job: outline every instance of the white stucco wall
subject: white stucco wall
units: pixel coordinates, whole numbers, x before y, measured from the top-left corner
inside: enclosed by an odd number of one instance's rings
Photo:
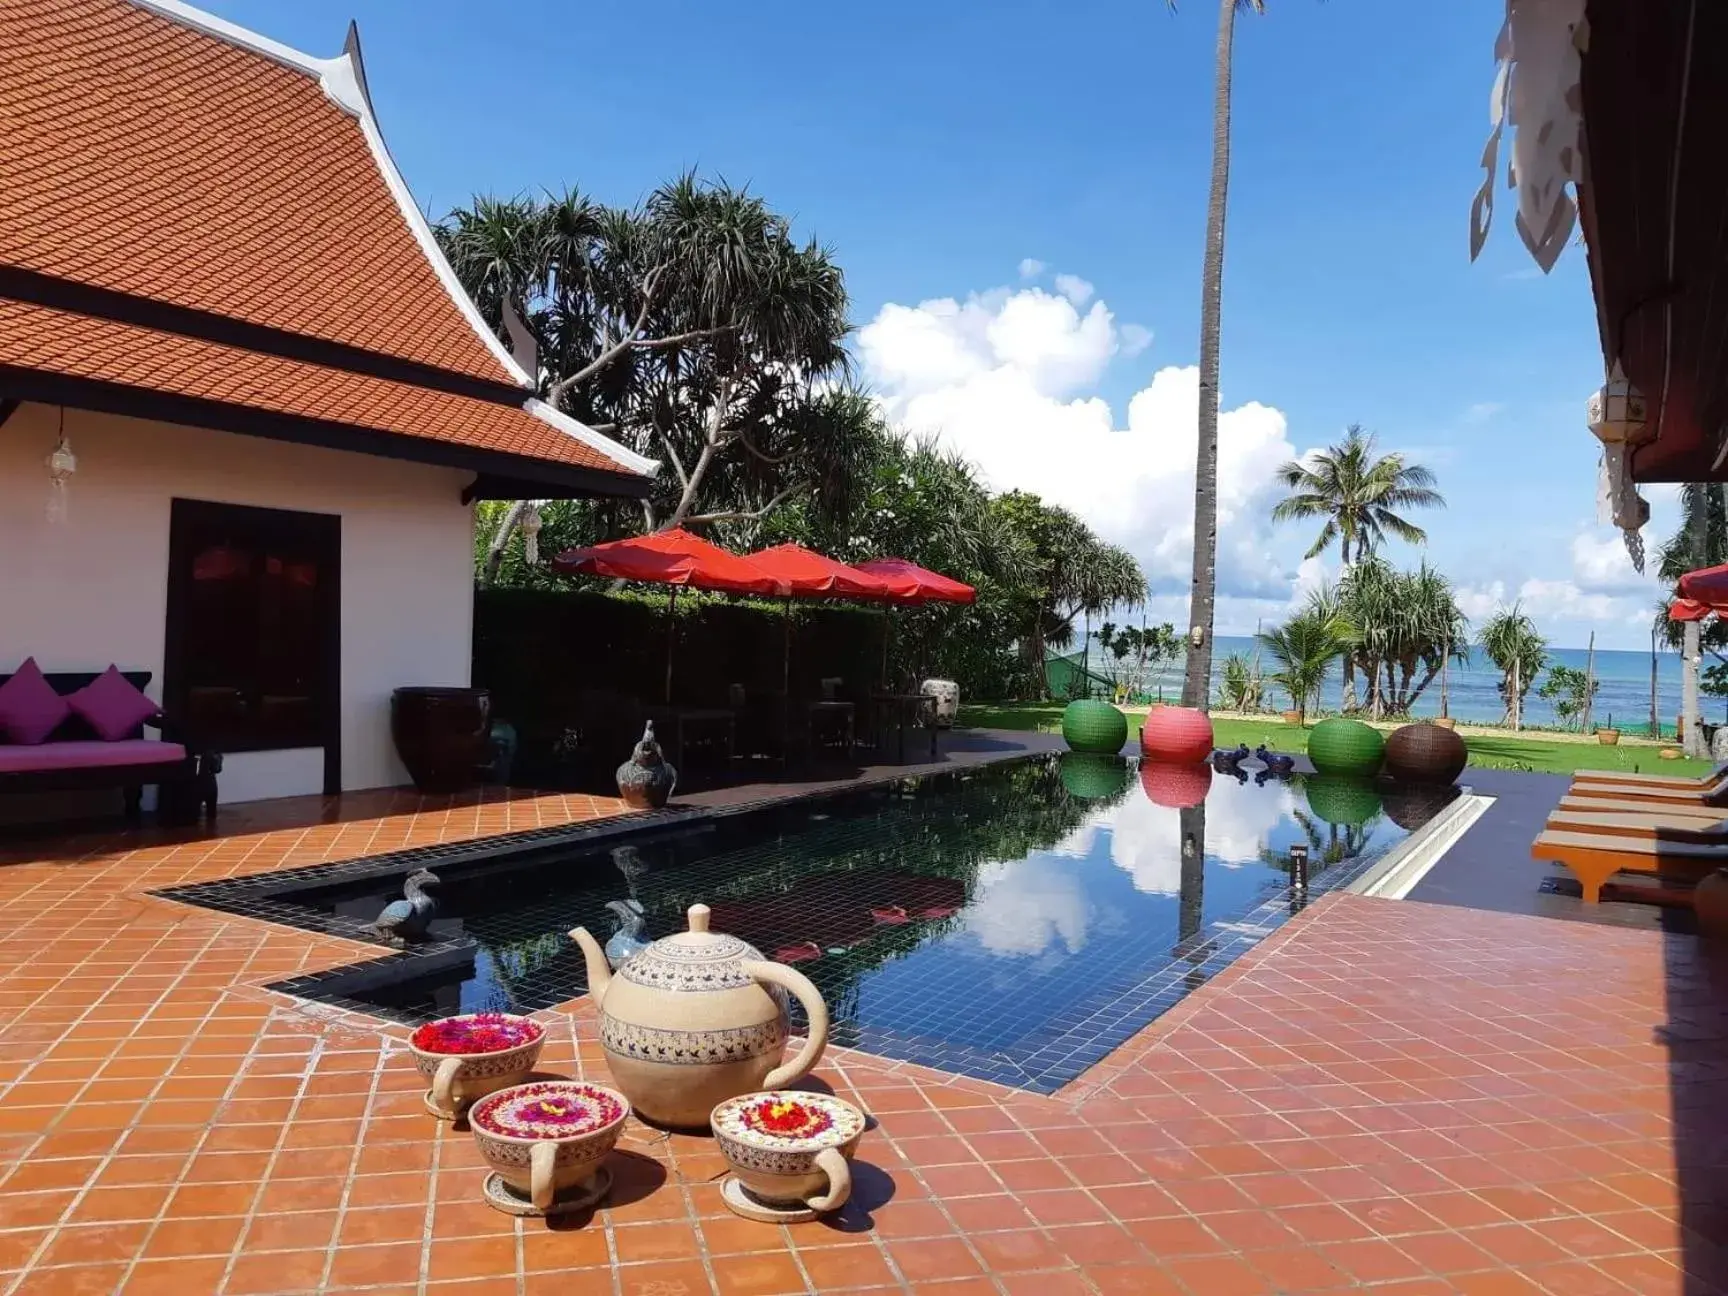
[[[122,417],[67,410],[65,432],[78,461],[64,524],[49,523],[46,458],[56,439],[58,409],[26,404],[0,428],[0,672],[33,655],[44,670],[149,669],[156,697],[162,680],[171,499],[176,497],[341,515],[342,519],[341,630],[342,779],[346,790],[406,783],[388,733],[391,690],[409,684],[464,685],[470,681],[473,592],[473,514],[458,498],[470,475],[457,471]],[[316,750],[228,755],[220,789],[224,803],[321,791],[322,755]]]

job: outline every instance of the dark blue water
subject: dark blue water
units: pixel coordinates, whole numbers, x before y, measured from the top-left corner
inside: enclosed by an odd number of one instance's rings
[[[631,896],[645,907],[651,937],[681,929],[690,903],[710,904],[714,929],[739,935],[771,957],[794,963],[820,987],[833,1015],[835,1042],[1046,1092],[1073,1078],[1274,929],[1304,902],[1290,887],[1289,849],[1300,842],[1311,853],[1312,894],[1343,881],[1433,813],[1445,797],[1323,780],[1239,781],[1204,768],[1140,768],[1117,758],[1065,756],[1034,759],[722,819],[704,829],[549,857],[502,872],[476,864],[445,870],[439,935],[473,940],[472,957],[423,971],[400,959],[380,982],[342,997],[411,1023],[459,1011],[544,1009],[586,989],[581,959],[564,933],[582,923],[604,940],[614,924],[605,902]],[[371,918],[393,892],[388,884],[365,882],[292,897],[313,911]]]

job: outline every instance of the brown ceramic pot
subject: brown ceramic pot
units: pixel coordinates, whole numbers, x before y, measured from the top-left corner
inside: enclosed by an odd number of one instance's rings
[[[1601,745],[1617,745],[1620,738],[1620,731],[1616,729],[1601,728],[1596,730],[1596,737]]]
[[[1718,869],[1698,882],[1693,893],[1693,905],[1700,933],[1713,940],[1728,940],[1728,869]]]
[[[452,793],[477,785],[490,758],[491,705],[489,691],[481,688],[415,686],[396,689],[392,695],[391,730],[396,750],[418,790],[430,793]]]

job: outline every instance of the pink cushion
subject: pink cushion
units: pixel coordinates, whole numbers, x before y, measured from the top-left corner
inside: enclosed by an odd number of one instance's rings
[[[184,761],[186,754],[183,745],[148,739],[127,739],[115,741],[88,740],[59,742],[26,746],[0,745],[0,773],[27,772],[140,764],[169,763]]]
[[[32,657],[26,659],[18,669],[0,688],[0,731],[13,744],[40,745],[65,719],[72,711],[66,699],[57,694],[45,678]]]
[[[99,737],[110,742],[121,740],[134,733],[142,722],[158,713],[158,706],[132,684],[112,664],[96,680],[68,695],[65,700]]]

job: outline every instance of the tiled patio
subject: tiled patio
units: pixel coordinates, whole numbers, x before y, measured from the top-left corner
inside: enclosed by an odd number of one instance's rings
[[[479,1164],[467,1137],[426,1119],[396,1030],[303,1007],[257,987],[298,970],[352,961],[360,946],[144,897],[151,887],[594,817],[618,809],[606,799],[522,796],[434,806],[402,793],[228,813],[216,838],[66,840],[41,859],[15,852],[0,879],[0,1293],[270,1293],[349,1291],[481,1296],[566,1292],[677,1296],[892,1290],[952,1296],[1093,1293],[1205,1296],[1324,1292],[1705,1296],[1728,1288],[1728,974],[1691,937],[1346,896],[1327,898],[1066,1091],[1045,1099],[848,1053],[831,1054],[820,1074],[873,1112],[853,1203],[837,1221],[779,1230],[734,1219],[718,1203],[720,1161],[706,1140],[630,1128],[611,1205],[569,1229],[507,1219],[478,1202]],[[601,1074],[585,1002],[553,1020],[547,1067]]]

